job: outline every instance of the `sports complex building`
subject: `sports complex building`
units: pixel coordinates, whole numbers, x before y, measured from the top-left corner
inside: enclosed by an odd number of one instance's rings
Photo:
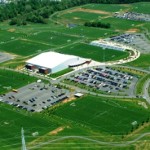
[[[26,68],[32,70],[38,70],[39,73],[47,74],[54,73],[58,72],[65,69],[69,67],[73,67],[82,65],[90,61],[86,60],[88,59],[81,58],[77,56],[62,54],[54,52],[46,52],[38,55],[27,61],[26,62]]]

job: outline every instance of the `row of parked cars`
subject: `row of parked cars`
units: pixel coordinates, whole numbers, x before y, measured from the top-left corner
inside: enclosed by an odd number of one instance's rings
[[[119,91],[124,91],[130,88],[130,84],[131,84],[134,77],[134,76],[128,73],[124,73],[120,71],[116,70],[113,69],[108,67],[104,68],[100,67],[92,67],[94,68],[87,69],[83,71],[79,72],[74,75],[69,76],[67,79],[73,81],[77,83],[83,84],[90,87],[95,88],[98,90],[99,90],[110,93],[115,93]]]

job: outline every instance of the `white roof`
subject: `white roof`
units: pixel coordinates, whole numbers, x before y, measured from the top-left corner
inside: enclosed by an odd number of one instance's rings
[[[27,61],[26,62],[26,63],[35,65],[48,68],[52,68],[63,63],[68,60],[75,58],[79,58],[77,56],[69,55],[62,54],[54,52],[46,52],[41,54],[40,54],[35,57],[34,57],[31,59]]]

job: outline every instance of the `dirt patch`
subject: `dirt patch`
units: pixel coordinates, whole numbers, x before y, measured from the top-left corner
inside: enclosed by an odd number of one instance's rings
[[[99,14],[110,15],[112,13],[104,11],[100,10],[96,10],[88,9],[80,8],[79,11],[86,12],[94,13]]]
[[[55,135],[64,130],[66,128],[64,127],[60,127],[50,132],[48,135]]]
[[[76,17],[72,18],[76,20],[81,19],[77,17]]]
[[[51,131],[48,133],[42,136],[41,136],[34,140],[29,143],[28,142],[28,146],[32,146],[37,144],[38,143],[42,142],[48,139],[50,139],[48,138],[52,135],[55,135],[62,131],[66,128],[71,128],[69,126],[65,126],[67,127],[63,126],[61,127],[60,127],[56,129],[55,129],[52,131]]]
[[[9,32],[15,32],[16,29],[12,28],[7,31]]]
[[[128,30],[127,31],[127,32],[132,33],[140,32],[138,31],[140,30],[136,28],[132,28]]]
[[[67,103],[76,99],[75,97],[71,97],[71,98],[63,100],[62,103]]]
[[[66,11],[63,13],[62,14],[70,13],[79,11],[80,12],[84,12],[93,13],[107,15],[111,15],[111,13],[109,12],[99,10],[95,10],[82,8],[76,8],[68,11]]]

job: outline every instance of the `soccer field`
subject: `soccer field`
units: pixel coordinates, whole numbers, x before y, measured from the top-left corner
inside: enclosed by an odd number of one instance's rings
[[[21,128],[23,127],[25,131],[26,141],[28,143],[33,140],[37,138],[37,137],[32,136],[32,133],[37,132],[38,132],[39,136],[41,136],[49,131],[50,131],[54,129],[58,126],[57,123],[51,121],[50,118],[47,118],[40,114],[34,114],[27,112],[24,111],[2,103],[0,102],[0,144],[0,149],[3,150],[20,150],[21,148],[22,143],[21,142]]]
[[[84,58],[88,58],[96,61],[100,61],[103,62],[107,61],[118,60],[126,57],[130,54],[128,52],[124,52],[110,49],[105,49],[105,50],[100,47],[92,46],[88,44],[80,43],[79,44],[75,44],[61,49],[58,49],[57,51],[62,53],[74,55],[79,56]]]
[[[129,102],[125,102],[117,101],[115,99],[90,96],[86,96],[76,101],[68,103],[55,110],[54,114],[70,120],[84,124],[88,126],[94,130],[94,129],[100,132],[103,132],[108,133],[113,135],[117,134],[119,135],[129,133],[132,128],[132,122],[136,121],[140,125],[142,121],[145,121],[149,115],[149,111],[144,109],[143,109],[135,104]]]

